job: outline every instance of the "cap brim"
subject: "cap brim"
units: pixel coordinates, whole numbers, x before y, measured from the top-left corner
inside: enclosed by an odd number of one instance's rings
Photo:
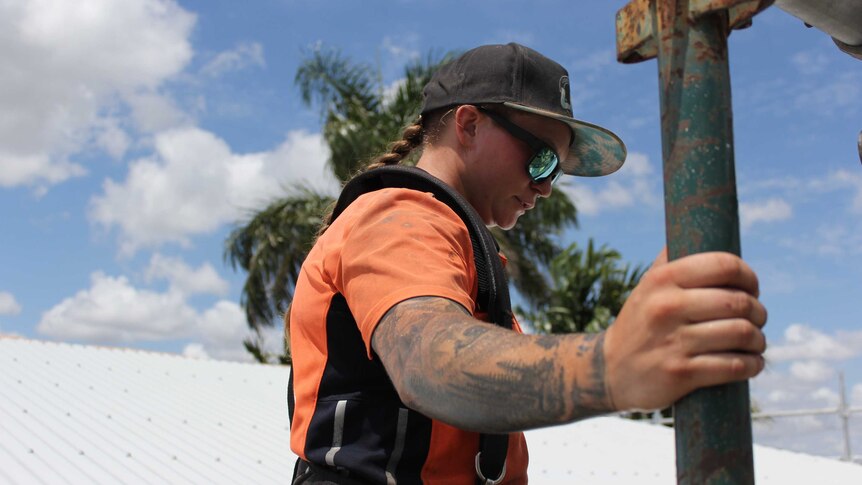
[[[599,126],[556,113],[510,102],[503,102],[505,106],[522,111],[551,118],[567,124],[572,130],[574,134],[573,142],[566,160],[561,164],[564,174],[592,177],[610,174],[618,170],[624,163],[627,153],[625,145],[621,139],[611,131]]]

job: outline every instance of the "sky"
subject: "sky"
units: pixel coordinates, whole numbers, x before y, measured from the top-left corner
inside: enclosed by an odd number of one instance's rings
[[[249,334],[239,302],[244,276],[223,261],[225,235],[255,211],[299,182],[335,194],[338,185],[325,169],[327,155],[318,108],[304,105],[293,79],[298,65],[315,48],[332,48],[378,71],[382,90],[397,86],[406,63],[425,56],[492,43],[521,42],[553,58],[569,69],[575,117],[609,127],[624,139],[630,152],[625,166],[615,175],[597,179],[570,179],[557,186],[571,195],[579,210],[579,228],[566,234],[564,242],[608,244],[635,265],[651,263],[665,241],[656,60],[626,65],[615,62],[615,14],[626,2],[391,0],[256,0],[248,3],[223,0],[7,0],[0,5],[0,181],[0,333],[36,339],[139,348],[203,358],[250,360],[240,343]],[[763,411],[833,407],[839,403],[838,372],[845,373],[847,400],[862,407],[862,320],[858,306],[862,282],[862,172],[855,142],[862,126],[862,63],[838,50],[827,35],[774,7],[756,16],[752,28],[733,32],[729,41],[736,165],[743,257],[759,274],[763,301],[769,310],[767,370],[751,382],[752,399]],[[796,419],[778,418],[754,428],[757,442],[830,456],[844,452],[838,418],[810,416]],[[862,414],[850,419],[856,454],[862,454]],[[264,334],[275,348],[280,328]]]

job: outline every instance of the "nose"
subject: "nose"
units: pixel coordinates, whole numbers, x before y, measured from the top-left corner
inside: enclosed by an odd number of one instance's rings
[[[537,192],[539,197],[546,198],[550,196],[552,192],[553,186],[552,177],[547,179],[540,183],[532,183],[531,185],[533,189]]]

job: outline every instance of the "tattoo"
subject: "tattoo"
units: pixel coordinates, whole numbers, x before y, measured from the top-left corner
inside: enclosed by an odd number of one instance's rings
[[[480,338],[490,331],[489,329],[481,326],[469,326],[462,333],[463,338],[460,339],[454,342],[455,347],[455,355],[458,355],[463,349],[468,348],[478,339]]]
[[[559,344],[559,339],[548,335],[541,335],[536,338],[536,344],[548,350],[556,348]]]
[[[605,332],[597,334],[587,334],[583,336],[583,341],[592,343],[592,352],[591,361],[592,365],[590,369],[588,381],[576,389],[576,401],[580,401],[585,408],[592,408],[596,414],[600,414],[610,411],[613,407],[608,395],[605,377],[605,364],[603,344],[604,344]],[[579,347],[579,353],[585,344],[583,342]]]
[[[372,345],[406,404],[425,414],[462,428],[488,432],[504,432],[561,423],[612,411],[605,385],[604,334],[578,335],[521,335],[475,319],[460,305],[450,300],[436,297],[423,297],[407,300],[395,306],[384,315],[372,336]]]
[[[587,353],[593,350],[595,346],[593,342],[596,338],[598,334],[584,334],[581,342],[577,347],[577,356],[582,357]]]

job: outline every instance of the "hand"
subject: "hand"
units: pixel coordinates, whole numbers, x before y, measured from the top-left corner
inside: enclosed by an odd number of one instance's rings
[[[767,312],[759,300],[758,280],[752,269],[734,254],[715,252],[690,255],[668,263],[665,247],[628,299],[616,320],[607,331],[604,346],[606,365],[606,382],[615,407],[620,410],[633,409],[656,409],[665,407],[697,388],[744,380],[757,375],[764,367],[763,353],[766,347],[765,337],[761,330],[767,319]]]

